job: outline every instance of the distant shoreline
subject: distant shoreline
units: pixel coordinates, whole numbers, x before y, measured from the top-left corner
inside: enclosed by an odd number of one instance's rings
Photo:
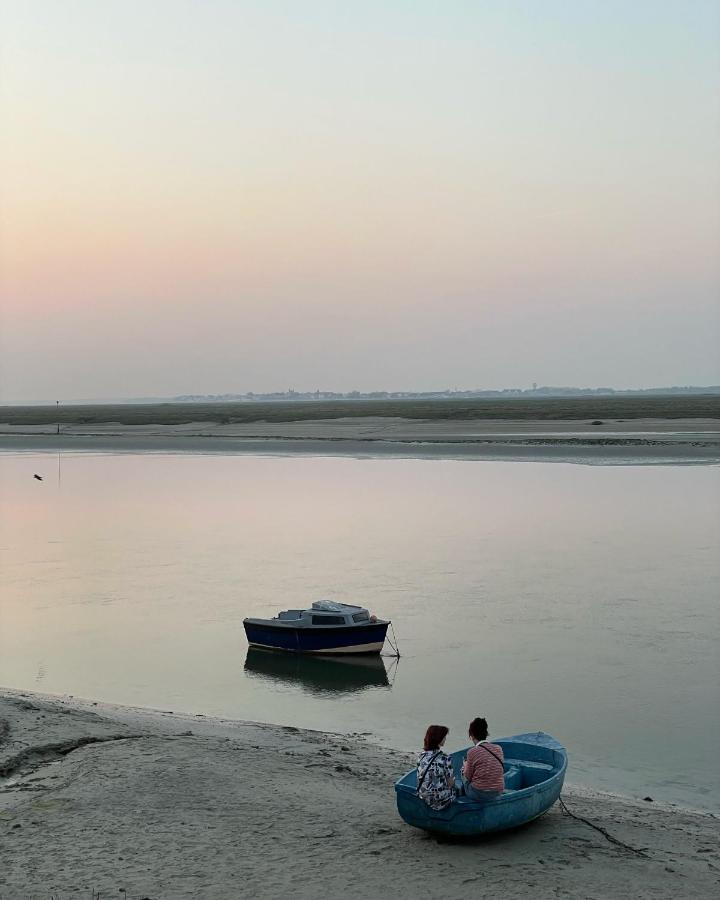
[[[514,422],[579,422],[585,420],[590,424],[603,424],[606,420],[621,422],[640,420],[710,419],[720,424],[720,393],[703,394],[595,395],[556,397],[541,396],[464,398],[361,399],[244,401],[235,400],[131,403],[35,405],[31,406],[0,406],[0,427],[28,425],[95,426],[117,423],[127,426],[154,425],[181,425],[198,422],[234,426],[252,423],[291,423],[348,419],[406,420],[418,423],[449,421],[469,423]]]
[[[253,454],[557,461],[602,464],[707,464],[720,463],[720,397],[600,397],[455,401],[376,401],[301,403],[202,403],[113,406],[0,408],[0,451]]]

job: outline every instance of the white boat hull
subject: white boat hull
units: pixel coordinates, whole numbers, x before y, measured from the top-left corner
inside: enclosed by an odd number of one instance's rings
[[[384,641],[369,643],[340,647],[311,650],[304,649],[300,652],[311,654],[321,655],[332,654],[351,654],[355,653],[360,654],[379,653],[383,647]],[[269,649],[285,649],[272,644],[267,644],[251,641],[248,646]]]

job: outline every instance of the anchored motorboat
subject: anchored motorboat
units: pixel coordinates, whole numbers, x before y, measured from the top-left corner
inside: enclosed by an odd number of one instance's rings
[[[302,653],[325,654],[379,654],[383,647],[390,621],[378,619],[363,607],[326,600],[313,602],[310,608],[285,610],[272,619],[246,618],[243,622],[248,642],[252,646]]]

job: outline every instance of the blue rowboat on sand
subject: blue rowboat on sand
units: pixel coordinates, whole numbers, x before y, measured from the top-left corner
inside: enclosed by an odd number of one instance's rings
[[[505,791],[498,798],[484,801],[474,801],[465,796],[458,797],[448,808],[438,811],[431,809],[416,795],[417,775],[415,768],[396,782],[395,787],[398,812],[407,824],[428,831],[460,836],[470,836],[496,832],[526,824],[546,812],[559,799],[567,766],[567,752],[561,744],[549,735],[540,732],[521,734],[492,741],[503,749],[505,764]],[[456,778],[460,780],[460,770],[467,751],[466,749],[450,754]]]

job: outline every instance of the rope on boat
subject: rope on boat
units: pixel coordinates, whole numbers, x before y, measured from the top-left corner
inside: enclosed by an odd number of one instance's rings
[[[401,655],[398,648],[398,644],[393,625],[392,621],[390,621],[389,624],[392,631],[393,641],[386,635],[386,639],[394,651],[392,655],[399,659]]]
[[[600,826],[595,824],[589,820],[575,814],[569,810],[561,795],[559,801],[563,814],[567,815],[583,823],[599,832],[610,842],[624,849],[649,860],[650,856],[645,851],[645,849],[638,849],[618,839]]]

